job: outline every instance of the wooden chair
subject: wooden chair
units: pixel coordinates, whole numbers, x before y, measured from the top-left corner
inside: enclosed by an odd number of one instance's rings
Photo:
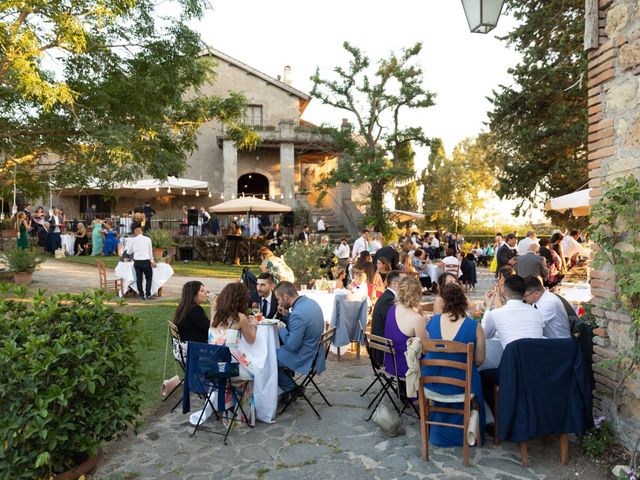
[[[422,455],[425,460],[429,460],[429,425],[435,424],[455,428],[463,429],[463,466],[469,466],[469,446],[466,434],[468,430],[472,403],[478,410],[478,405],[471,390],[471,380],[474,357],[474,345],[451,341],[439,340],[422,340],[422,353],[434,352],[449,354],[465,353],[467,361],[463,363],[458,361],[439,359],[424,359],[420,361],[421,369],[425,367],[448,367],[458,369],[464,372],[464,379],[440,376],[421,376],[418,390],[421,431]],[[439,412],[463,415],[463,425],[433,421],[429,420],[430,412]],[[428,384],[438,384],[453,385],[464,389],[464,393],[453,395],[444,395],[424,388]],[[431,405],[434,401],[441,403],[463,403],[463,408],[456,408]],[[476,441],[479,447],[481,446],[481,434],[479,430],[476,434]]]
[[[455,274],[457,278],[459,277],[460,265],[458,264],[443,264],[443,267],[445,271],[445,273],[451,273]]]
[[[429,314],[433,314],[434,306],[434,302],[421,302],[419,307],[419,311],[422,315]]]
[[[102,261],[97,261],[96,264],[99,274],[100,288],[107,291],[109,286],[113,281],[114,288],[116,294],[124,294],[124,284],[122,279],[115,277],[108,278],[105,263]]]

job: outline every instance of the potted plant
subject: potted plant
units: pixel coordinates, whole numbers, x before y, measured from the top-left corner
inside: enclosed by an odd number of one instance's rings
[[[1,238],[17,238],[17,231],[15,228],[15,221],[10,217],[2,220],[0,224],[2,228],[0,231]]]
[[[23,284],[30,285],[33,273],[45,259],[40,250],[32,248],[30,249],[15,248],[2,254],[2,260],[11,272],[13,272],[13,279],[16,284]]]
[[[152,240],[153,254],[155,258],[160,258],[164,256],[164,251],[169,248],[173,247],[175,243],[173,238],[168,231],[159,229],[154,229],[149,231],[145,234]]]
[[[3,466],[3,478],[22,479],[78,478],[95,465],[100,446],[123,435],[131,427],[138,428],[143,397],[139,386],[139,362],[136,346],[142,337],[137,318],[119,312],[105,301],[113,298],[100,290],[79,295],[67,294],[46,295],[39,291],[32,299],[26,300],[26,288],[0,283],[0,309],[3,313],[3,320],[0,324],[3,346],[0,350],[0,399],[3,407],[0,411],[0,445],[0,462]]]
[[[284,242],[280,249],[280,253],[285,262],[292,270],[295,277],[296,283],[303,284],[310,286],[325,273],[321,266],[321,261],[324,255],[322,245],[318,244],[306,244],[303,242]]]

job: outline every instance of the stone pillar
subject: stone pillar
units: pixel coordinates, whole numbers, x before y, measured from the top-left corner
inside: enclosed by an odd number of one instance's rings
[[[281,202],[284,204],[293,207],[294,203],[293,193],[294,195],[294,164],[295,162],[294,143],[281,143],[280,148],[280,183],[281,191],[284,197]]]
[[[223,184],[224,200],[227,201],[237,196],[237,169],[238,159],[237,150],[235,146],[235,142],[231,140],[223,140]]]

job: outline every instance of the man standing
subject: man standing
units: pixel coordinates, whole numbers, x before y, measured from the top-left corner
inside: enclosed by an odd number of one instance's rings
[[[497,278],[498,272],[503,266],[508,265],[514,266],[516,262],[516,254],[514,250],[516,243],[516,237],[512,232],[506,236],[506,242],[502,244],[496,253],[497,261],[497,266],[495,275]],[[496,239],[497,241],[497,234]]]
[[[373,257],[377,252],[377,251],[383,247],[384,243],[384,237],[382,233],[378,233],[376,234],[374,239],[371,243],[370,249],[370,253]]]
[[[145,216],[145,225],[144,230],[147,231],[151,228],[151,222],[152,216],[156,215],[156,211],[150,206],[150,202],[146,201],[144,206],[143,208],[143,212]]]
[[[534,305],[541,314],[544,326],[543,329],[543,334],[545,338],[571,338],[569,317],[562,301],[558,296],[545,289],[539,278],[534,276],[530,276],[525,278],[526,291],[523,300],[530,305]]]
[[[281,245],[282,239],[283,234],[279,227],[281,226],[277,223],[275,223],[272,230],[267,234],[266,238],[269,242],[268,247],[273,251],[275,251],[277,247]]]
[[[32,205],[29,203],[28,203],[24,206],[23,211],[25,214],[27,222],[29,222],[31,219],[31,211]]]
[[[150,238],[143,235],[142,227],[137,225],[134,231],[135,236],[127,241],[126,253],[132,255],[134,263],[134,267],[136,275],[136,281],[139,297],[141,300],[150,299],[151,295],[151,289],[153,273],[152,268],[157,265],[153,260],[152,243]],[[145,278],[145,288],[143,291],[143,274]]]
[[[561,243],[562,249],[564,253],[564,257],[571,260],[574,255],[579,255],[583,257],[589,257],[590,252],[577,241],[579,237],[579,230],[572,230],[569,235],[566,235],[563,239]]]
[[[48,242],[49,251],[53,253],[58,249],[61,248],[61,234],[63,226],[63,219],[57,207],[54,206],[52,209],[52,214],[49,218],[48,221],[50,225],[49,234],[47,244]]]
[[[278,311],[278,301],[273,291],[275,287],[275,280],[273,276],[270,272],[263,272],[258,276],[256,288],[260,299],[260,303],[259,307],[264,318],[270,318],[268,319],[276,318],[280,319],[281,317]]]
[[[338,258],[338,262],[340,266],[344,267],[345,269],[348,268],[349,262],[349,258],[350,248],[347,242],[347,238],[342,238],[340,243],[334,251],[334,255]]]
[[[96,206],[95,204],[91,204],[91,206],[86,209],[85,212],[85,225],[86,225],[88,229],[96,216]]]
[[[530,243],[528,250],[525,254],[516,257],[515,269],[518,276],[525,278],[531,276],[546,279],[548,275],[549,271],[547,267],[545,258],[539,255],[540,247],[538,243]]]
[[[357,239],[356,239],[352,248],[352,253],[351,255],[353,264],[355,264],[360,255],[361,251],[368,251],[369,244],[368,243],[369,234],[367,229],[363,229],[361,232],[361,236]]]
[[[397,251],[393,242],[387,246],[383,246],[377,250],[374,256],[374,265],[377,265],[378,258],[386,258],[389,260],[390,264],[392,270],[397,270],[399,266],[399,252]]]
[[[317,223],[317,231],[320,233],[322,233],[326,231],[327,230],[324,219],[323,217],[320,217]]]
[[[385,323],[387,314],[389,310],[394,304],[396,300],[398,286],[404,274],[398,270],[392,270],[387,275],[387,288],[378,299],[375,304],[372,315],[371,334],[384,337],[385,331]],[[379,365],[383,363],[384,359],[384,353],[374,349],[371,353],[374,361]]]
[[[309,225],[304,225],[303,230],[298,236],[297,240],[299,241],[303,241],[305,244],[309,244],[310,240],[310,229]]]
[[[525,238],[524,238],[518,243],[517,248],[518,255],[522,255],[526,254],[529,250],[530,245],[534,243],[538,245],[538,241],[536,236],[536,232],[530,229],[527,233]]]
[[[284,394],[298,396],[301,392],[292,379],[293,372],[300,373],[305,375],[309,372],[317,351],[317,347],[324,330],[323,314],[319,305],[313,300],[305,296],[300,296],[291,282],[284,281],[277,284],[275,288],[275,295],[279,304],[280,313],[284,314],[287,327],[279,329],[279,335],[283,345],[277,350],[278,364],[278,384]],[[325,355],[319,355],[316,366],[318,373],[324,372],[325,367]]]

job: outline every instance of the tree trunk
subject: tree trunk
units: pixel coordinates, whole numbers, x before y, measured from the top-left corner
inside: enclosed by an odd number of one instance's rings
[[[379,182],[371,183],[371,207],[372,215],[374,218],[376,231],[387,232],[387,222],[384,213],[383,205],[384,191],[384,184]]]

